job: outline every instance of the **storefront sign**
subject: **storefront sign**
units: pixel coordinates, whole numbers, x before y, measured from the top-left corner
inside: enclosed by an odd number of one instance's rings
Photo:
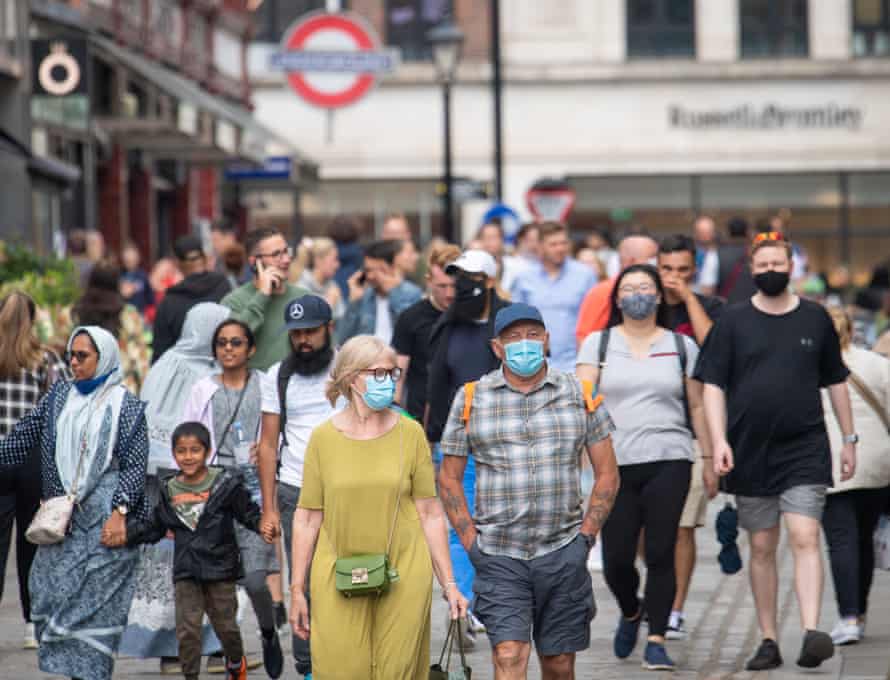
[[[699,131],[733,129],[764,130],[803,129],[844,129],[856,132],[861,128],[864,116],[862,109],[851,106],[842,106],[832,101],[826,104],[810,107],[794,107],[771,103],[759,107],[751,104],[747,104],[725,109],[692,109],[682,105],[669,105],[668,110],[669,127],[674,128]]]
[[[32,116],[35,120],[80,130],[87,130],[89,125],[88,70],[87,46],[84,39],[38,39],[31,42],[33,70],[31,109]]]

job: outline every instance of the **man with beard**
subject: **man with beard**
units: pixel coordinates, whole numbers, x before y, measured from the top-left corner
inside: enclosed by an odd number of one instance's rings
[[[477,380],[500,366],[500,361],[491,348],[490,338],[495,337],[494,321],[498,311],[510,304],[497,296],[494,289],[497,275],[497,263],[490,254],[482,250],[468,250],[445,268],[446,274],[455,277],[455,299],[430,331],[430,363],[425,424],[428,440],[433,443],[434,457],[438,464],[441,455],[438,446],[456,393],[465,383]],[[449,541],[454,572],[458,588],[465,597],[472,599],[473,568],[456,532],[450,528]],[[470,455],[463,479],[464,491],[469,507],[474,507],[475,483],[475,463]],[[469,630],[463,631],[467,643],[474,644],[473,631],[483,630],[470,613]]]
[[[284,332],[288,333],[291,352],[285,360],[272,366],[266,374],[262,383],[262,433],[257,453],[259,475],[263,501],[263,526],[279,531],[283,528],[287,558],[290,566],[293,517],[301,491],[306,447],[312,430],[336,411],[325,397],[325,386],[334,353],[332,342],[332,309],[322,297],[305,295],[291,301],[286,307]],[[311,674],[310,643],[293,636],[293,648],[297,672],[304,675]],[[275,502],[276,468],[278,464],[279,440],[281,444],[278,473],[277,506]]]

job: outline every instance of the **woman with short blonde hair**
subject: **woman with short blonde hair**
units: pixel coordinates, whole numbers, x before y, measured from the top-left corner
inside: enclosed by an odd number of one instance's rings
[[[454,618],[465,615],[467,603],[455,587],[448,548],[446,519],[436,494],[430,451],[422,427],[391,407],[399,372],[393,350],[375,336],[358,335],[343,345],[334,362],[325,396],[334,404],[342,395],[349,405],[314,430],[307,445],[302,488],[294,523],[291,621],[296,635],[310,640],[313,674],[321,677],[425,679],[429,674],[430,614],[433,571],[440,582]],[[384,553],[399,576],[383,594],[347,598],[336,590],[335,563],[339,558]],[[305,588],[311,583],[312,634],[309,638],[309,614]]]
[[[333,318],[336,322],[345,313],[345,306],[340,289],[334,279],[340,265],[336,243],[329,237],[315,237],[311,239],[304,239],[298,250],[298,256],[297,260],[304,261],[304,267],[296,285],[306,288],[309,292],[325,299],[332,308]]]

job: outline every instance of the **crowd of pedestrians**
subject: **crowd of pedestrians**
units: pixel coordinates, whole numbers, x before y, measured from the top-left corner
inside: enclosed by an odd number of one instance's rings
[[[152,660],[166,673],[196,679],[203,666],[237,680],[261,664],[272,679],[286,673],[280,634],[290,624],[296,674],[315,679],[425,679],[429,671],[431,600],[437,580],[463,645],[488,635],[497,679],[525,678],[533,647],[547,680],[575,677],[575,655],[588,647],[595,607],[590,551],[601,550],[604,581],[620,609],[612,646],[618,660],[634,655],[643,626],[642,665],[651,670],[674,670],[669,642],[688,635],[685,608],[708,502],[720,492],[735,496],[739,523],[750,537],[749,573],[762,640],[746,669],[768,670],[784,663],[777,636],[777,552],[782,522],[788,532],[800,609],[801,644],[796,663],[810,669],[865,636],[874,558],[872,535],[890,499],[890,362],[874,344],[889,288],[878,275],[864,298],[879,299],[875,323],[861,333],[862,305],[847,310],[818,278],[778,217],[751,228],[741,217],[728,220],[725,239],[713,218],[701,215],[687,232],[658,237],[632,229],[613,245],[610,234],[596,230],[574,244],[565,224],[526,224],[508,239],[501,224],[486,223],[464,247],[435,239],[421,255],[405,215],[387,216],[378,240],[362,244],[357,222],[338,217],[324,234],[293,245],[275,227],[254,228],[241,239],[230,225],[214,225],[207,244],[192,234],[175,240],[172,258],[144,271],[137,247],[126,243],[117,266],[88,233],[72,242],[85,289],[62,354],[36,341],[34,301],[19,292],[0,301],[0,554],[6,562],[14,526],[25,647],[38,648],[40,669],[77,680],[109,680],[116,653]],[[831,633],[820,629],[824,534],[839,607]],[[240,626],[248,602],[258,622],[262,659],[246,654]],[[67,498],[70,517],[48,512]],[[48,539],[54,521],[68,531]]]

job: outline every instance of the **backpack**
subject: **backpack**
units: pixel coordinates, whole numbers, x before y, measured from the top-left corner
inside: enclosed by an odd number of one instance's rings
[[[592,381],[585,380],[581,380],[582,392],[585,402],[586,411],[593,414],[603,401],[602,395],[593,396],[594,386]],[[464,389],[465,401],[462,416],[466,432],[469,432],[469,423],[475,391],[478,381],[472,381],[464,384]]]
[[[683,336],[670,330],[674,340],[679,360],[681,370],[682,398],[686,428],[694,435],[689,408],[686,381],[687,353]],[[606,328],[601,333],[598,351],[598,368],[597,383],[596,387],[598,392],[603,370],[607,364],[606,358],[611,328]]]

